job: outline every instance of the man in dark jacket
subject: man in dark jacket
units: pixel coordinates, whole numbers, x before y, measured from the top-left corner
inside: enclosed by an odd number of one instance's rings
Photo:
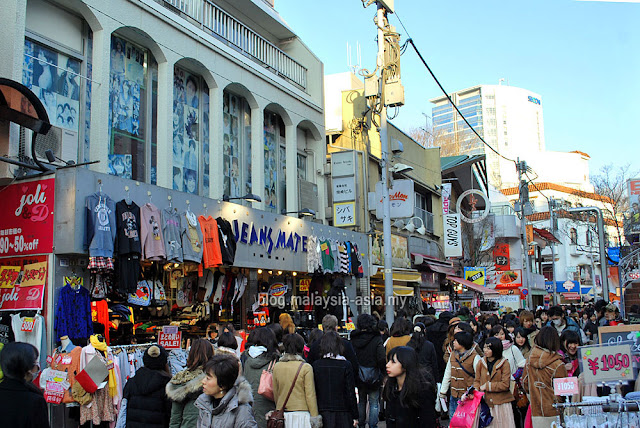
[[[167,352],[161,345],[153,345],[147,349],[143,357],[144,367],[140,368],[132,378],[126,383],[123,393],[123,398],[127,399],[126,414],[126,426],[134,428],[167,428],[170,420],[171,412],[171,402],[166,395],[165,388],[171,377],[167,369]]]
[[[559,306],[554,306],[549,309],[548,313],[550,320],[546,325],[554,327],[557,331],[560,336],[564,330],[568,330],[573,331],[577,333],[580,339],[580,347],[587,341],[586,335],[576,322],[571,318],[567,318],[564,310]]]
[[[352,345],[348,340],[341,338],[344,349],[344,356],[347,361],[351,362],[354,374],[358,374],[358,361]],[[322,320],[323,333],[331,331],[337,332],[338,320],[334,315],[325,315]],[[320,340],[311,345],[307,359],[308,364],[313,364],[313,362],[323,357],[320,353]]]
[[[367,400],[369,403],[369,426],[373,427],[377,426],[379,411],[379,400],[381,380],[386,372],[386,354],[382,338],[377,329],[377,321],[372,315],[366,314],[360,314],[357,319],[357,330],[351,333],[351,342],[353,345],[358,362],[361,367],[377,369],[380,376],[380,381],[376,383],[367,385],[360,378],[359,373],[355,373],[356,381],[356,386],[358,387],[359,401],[358,405],[359,415],[359,426],[364,428],[367,414]]]
[[[452,312],[445,311],[440,314],[437,321],[426,329],[426,337],[434,346],[437,358],[437,365],[438,371],[434,375],[437,382],[441,382],[445,372],[446,364],[444,361],[444,352],[443,347],[447,337],[449,322],[453,317]]]

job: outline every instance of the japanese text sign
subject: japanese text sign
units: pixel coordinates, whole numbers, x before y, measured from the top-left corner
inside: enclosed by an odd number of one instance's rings
[[[44,285],[46,280],[47,274],[47,262],[45,261],[24,266],[24,272],[23,277],[21,283],[21,287],[27,287]]]
[[[444,227],[444,242],[445,240],[444,251],[445,257],[462,257],[462,236],[460,214],[453,214],[443,215]]]
[[[0,211],[0,256],[6,256],[51,253],[53,246],[53,221],[54,199],[54,187],[55,179],[47,179],[10,185],[3,189],[1,200],[4,209]]]
[[[493,254],[494,263],[496,271],[505,271],[510,270],[510,249],[508,243],[496,243],[494,247]]]
[[[355,204],[355,200],[351,202],[337,203],[334,204],[334,226],[338,227],[351,226],[356,225]]]
[[[162,346],[166,349],[181,349],[181,336],[182,334],[179,330],[177,326],[163,326],[162,330],[159,334],[158,339],[158,344]]]
[[[9,311],[24,310],[38,310],[43,308],[43,303],[45,290],[48,274],[48,256],[42,255],[2,259],[2,263],[5,267],[4,271],[13,279],[17,273],[23,276],[19,281],[23,284],[25,283],[25,273],[34,271],[34,274],[29,274],[30,278],[37,272],[37,283],[26,283],[31,286],[20,286],[16,283],[8,282],[3,282],[0,288],[0,311],[5,310]],[[44,275],[41,281],[39,268],[44,268]],[[4,269],[0,268],[0,278],[2,278]],[[29,266],[41,266],[37,269],[30,269]]]
[[[567,378],[557,378],[553,379],[554,385],[554,394],[557,396],[569,396],[574,395],[579,393],[578,377],[569,377]]]
[[[21,271],[21,267],[17,266],[2,266],[0,269],[0,288],[9,288],[9,289],[13,288],[15,284],[19,277]]]
[[[631,350],[631,344],[621,344],[623,345],[605,346],[587,346],[579,348],[581,361],[585,378],[585,383],[598,383],[623,380],[634,381],[633,372]]]
[[[356,188],[355,179],[354,175],[349,177],[332,178],[333,188],[333,201],[336,202],[354,201],[356,198]]]

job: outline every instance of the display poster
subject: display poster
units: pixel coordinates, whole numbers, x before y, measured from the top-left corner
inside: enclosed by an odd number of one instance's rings
[[[496,243],[493,250],[493,256],[495,268],[496,271],[506,271],[510,270],[510,251],[508,243]]]
[[[4,208],[0,212],[0,257],[22,255],[51,253],[53,248],[53,221],[55,178],[35,181],[17,183],[5,187],[0,195],[0,200]]]
[[[163,326],[161,331],[158,336],[158,344],[162,346],[166,349],[181,349],[181,344],[182,332],[180,332],[178,326]]]
[[[478,285],[485,286],[486,282],[486,268],[482,267],[464,267],[464,278],[469,281]]]
[[[584,379],[585,383],[598,384],[604,382],[617,382],[620,380],[634,381],[631,350],[631,344],[623,344],[607,346],[585,346],[579,348],[580,361],[582,364],[582,371],[585,377]]]
[[[43,309],[43,301],[47,280],[47,273],[48,267],[47,260],[48,256],[44,255],[30,256],[0,259],[0,277],[9,275],[14,279],[17,272],[18,278],[13,281],[4,281],[0,290],[0,310],[14,311],[21,310],[39,310]],[[44,281],[40,281],[40,271],[28,266],[42,266],[44,269]],[[22,286],[21,281],[26,278],[32,284],[28,286]]]
[[[496,282],[496,289],[513,289],[518,288],[522,286],[522,279],[521,270],[510,270],[506,271],[496,272],[497,281]]]
[[[629,180],[628,184],[630,213],[625,216],[624,227],[625,235],[640,234],[640,178],[638,178]]]

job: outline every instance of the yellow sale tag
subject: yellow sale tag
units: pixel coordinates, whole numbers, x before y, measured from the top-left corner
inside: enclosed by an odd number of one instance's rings
[[[321,246],[321,251],[326,251],[328,249],[328,245],[326,243],[322,243]]]

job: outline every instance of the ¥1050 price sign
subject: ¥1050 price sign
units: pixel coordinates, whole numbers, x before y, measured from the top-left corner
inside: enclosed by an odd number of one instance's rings
[[[606,346],[589,346],[579,348],[583,372],[585,376],[585,383],[596,383],[616,381],[634,381],[631,352],[631,344],[622,344],[624,345]]]

